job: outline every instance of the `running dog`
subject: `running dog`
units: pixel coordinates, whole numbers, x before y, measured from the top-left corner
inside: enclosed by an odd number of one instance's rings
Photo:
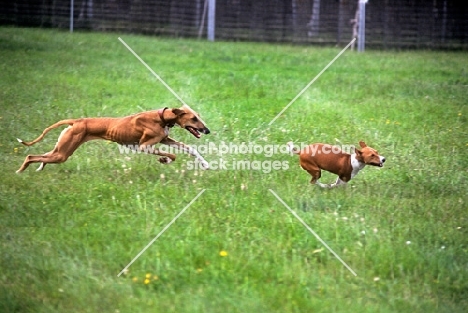
[[[312,176],[310,183],[319,185],[321,187],[334,187],[345,184],[351,180],[361,170],[367,165],[382,167],[386,159],[382,156],[374,149],[367,146],[364,141],[359,141],[361,150],[355,148],[355,153],[351,154],[346,153],[336,147],[331,145],[318,143],[309,145],[301,151],[293,146],[293,142],[288,142],[290,152],[299,155],[300,161],[300,166]],[[336,182],[329,185],[318,182],[321,176],[321,170],[325,170],[334,174],[338,175]]]
[[[88,141],[100,139],[107,140],[123,145],[131,146],[135,149],[149,153],[146,147],[160,143],[177,148],[196,157],[205,169],[209,168],[208,162],[194,149],[169,137],[170,128],[176,125],[187,130],[197,138],[201,138],[201,133],[209,135],[210,131],[198,114],[185,104],[180,108],[152,110],[120,118],[90,118],[68,119],[60,121],[46,128],[40,136],[31,142],[27,142],[17,139],[22,145],[30,146],[42,140],[49,131],[63,125],[69,125],[61,133],[53,150],[41,155],[28,155],[17,173],[21,173],[32,163],[41,163],[37,171],[42,170],[48,163],[63,163],[70,157],[79,146]],[[157,149],[151,149],[151,153],[160,156],[159,161],[167,164],[175,160],[176,156],[173,154],[162,152]]]

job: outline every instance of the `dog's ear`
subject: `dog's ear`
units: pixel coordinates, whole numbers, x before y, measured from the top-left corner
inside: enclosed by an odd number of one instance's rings
[[[359,144],[361,148],[363,148],[367,147],[366,143],[362,141],[360,141]]]
[[[184,115],[182,114],[186,114],[186,112],[185,111],[180,109],[175,108],[171,110],[173,111],[172,112],[177,116],[179,116],[177,117]]]
[[[355,152],[357,156],[361,156],[362,155],[362,151],[355,147],[354,148],[354,154]]]

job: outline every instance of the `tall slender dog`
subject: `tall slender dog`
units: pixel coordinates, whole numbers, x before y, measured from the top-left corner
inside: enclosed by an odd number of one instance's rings
[[[382,167],[384,162],[386,161],[385,157],[379,155],[376,150],[367,146],[364,141],[359,141],[361,150],[355,148],[355,153],[351,154],[346,153],[336,147],[331,145],[318,143],[309,145],[305,149],[301,150],[295,148],[292,142],[287,142],[291,152],[299,155],[300,161],[300,166],[312,176],[310,183],[319,185],[321,187],[335,187],[339,185],[343,185],[350,181],[361,170],[367,165]],[[337,175],[339,175],[335,183],[329,185],[318,182],[321,176],[322,169]]]
[[[37,171],[42,170],[48,163],[63,163],[70,157],[79,146],[88,141],[99,139],[108,140],[123,145],[133,146],[137,150],[148,152],[147,147],[160,143],[174,147],[193,155],[199,160],[203,168],[208,169],[208,162],[194,149],[169,137],[169,129],[176,125],[185,129],[199,139],[202,134],[210,134],[209,130],[195,111],[184,105],[183,107],[170,109],[167,108],[139,113],[129,116],[118,118],[90,118],[68,119],[60,121],[46,128],[40,136],[31,142],[25,142],[20,139],[17,140],[26,146],[30,146],[42,140],[49,131],[63,125],[69,125],[61,133],[53,150],[41,155],[28,155],[17,173],[21,173],[32,163],[41,163]],[[157,149],[151,149],[152,154],[161,156],[158,160],[162,163],[171,163],[177,157],[173,154],[162,152]]]

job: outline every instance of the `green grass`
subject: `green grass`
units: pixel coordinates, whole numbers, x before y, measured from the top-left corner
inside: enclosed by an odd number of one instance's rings
[[[429,51],[345,53],[271,126],[267,124],[338,53],[339,49],[298,46],[178,40],[126,35],[120,35],[187,103],[200,112],[213,133],[198,140],[183,130],[174,128],[171,136],[188,144],[229,143],[283,144],[288,141],[356,144],[362,139],[388,158],[384,168],[366,168],[344,188],[325,190],[309,185],[310,176],[298,166],[297,157],[281,154],[269,158],[258,154],[221,156],[226,160],[286,161],[290,168],[266,174],[258,170],[231,170],[187,171],[188,155],[179,155],[175,163],[162,166],[153,155],[120,155],[117,145],[95,140],[84,145],[64,164],[48,166],[39,174],[33,165],[21,175],[14,174],[27,155],[51,151],[61,130],[55,130],[30,149],[16,143],[16,136],[29,141],[51,124],[65,118],[127,115],[145,110],[181,105],[117,39],[118,34],[67,33],[47,30],[0,28],[0,154],[3,165],[0,194],[0,312],[464,312],[468,311],[468,233],[467,213],[468,135],[468,54]],[[273,190],[358,273],[356,278],[306,230],[268,190]],[[207,191],[119,278],[118,273],[203,189]],[[219,161],[220,155],[204,154],[207,161]],[[325,173],[322,182],[333,182],[334,176]],[[145,274],[151,274],[150,284],[144,284]]]

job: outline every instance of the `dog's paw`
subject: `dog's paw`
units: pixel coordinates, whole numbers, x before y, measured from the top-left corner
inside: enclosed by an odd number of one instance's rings
[[[172,159],[168,157],[160,157],[159,160],[160,163],[164,164],[168,164],[172,162]]]
[[[202,169],[206,170],[210,169],[209,163],[205,160],[201,160],[203,161],[200,161],[200,166],[201,164]]]

